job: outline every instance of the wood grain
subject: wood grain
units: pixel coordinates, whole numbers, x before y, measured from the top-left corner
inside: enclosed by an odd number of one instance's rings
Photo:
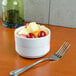
[[[68,41],[71,45],[70,49],[68,51],[63,58],[58,61],[47,61],[39,64],[27,71],[21,74],[20,76],[76,76],[76,29],[68,28],[61,27],[49,25],[44,25],[47,27],[51,30],[52,34],[51,45],[51,49],[49,53],[45,56],[41,58],[37,59],[30,59],[24,58],[18,55],[15,50],[14,34],[14,30],[16,29],[11,29],[3,27],[2,25],[2,21],[0,19],[0,76],[9,76],[9,72],[13,70],[21,68],[25,66],[27,66],[37,61],[37,60],[41,60],[40,59],[48,57],[58,50],[58,49],[64,41]]]

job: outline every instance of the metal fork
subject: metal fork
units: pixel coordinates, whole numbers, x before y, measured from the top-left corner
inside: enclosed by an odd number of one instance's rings
[[[65,41],[61,47],[60,47],[58,51],[51,56],[47,58],[45,58],[34,63],[26,67],[20,68],[22,69],[15,70],[10,72],[10,76],[17,76],[27,70],[39,63],[47,60],[57,60],[61,59],[70,47],[71,45],[67,42]]]

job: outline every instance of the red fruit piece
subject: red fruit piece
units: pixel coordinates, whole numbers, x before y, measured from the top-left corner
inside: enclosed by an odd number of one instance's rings
[[[19,35],[22,37],[27,38],[29,36],[25,35],[21,34],[23,35]]]
[[[44,31],[40,31],[38,35],[38,37],[42,37],[46,36],[46,33]]]
[[[35,35],[33,33],[29,33],[27,36],[27,38],[35,38]]]

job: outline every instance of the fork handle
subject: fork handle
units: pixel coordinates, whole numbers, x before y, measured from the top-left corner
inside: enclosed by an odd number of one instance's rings
[[[26,67],[16,70],[10,72],[10,76],[17,76],[27,70],[31,68],[37,64],[44,61],[49,60],[49,58],[45,58],[43,59],[38,61]]]

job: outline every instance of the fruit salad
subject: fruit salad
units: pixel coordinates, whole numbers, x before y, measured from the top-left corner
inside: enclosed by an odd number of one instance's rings
[[[46,27],[42,25],[40,25],[35,22],[32,22],[28,24],[27,23],[26,27],[20,30],[19,29],[18,35],[25,38],[37,38],[46,37],[44,36],[48,35],[48,31],[44,29],[46,28]]]

